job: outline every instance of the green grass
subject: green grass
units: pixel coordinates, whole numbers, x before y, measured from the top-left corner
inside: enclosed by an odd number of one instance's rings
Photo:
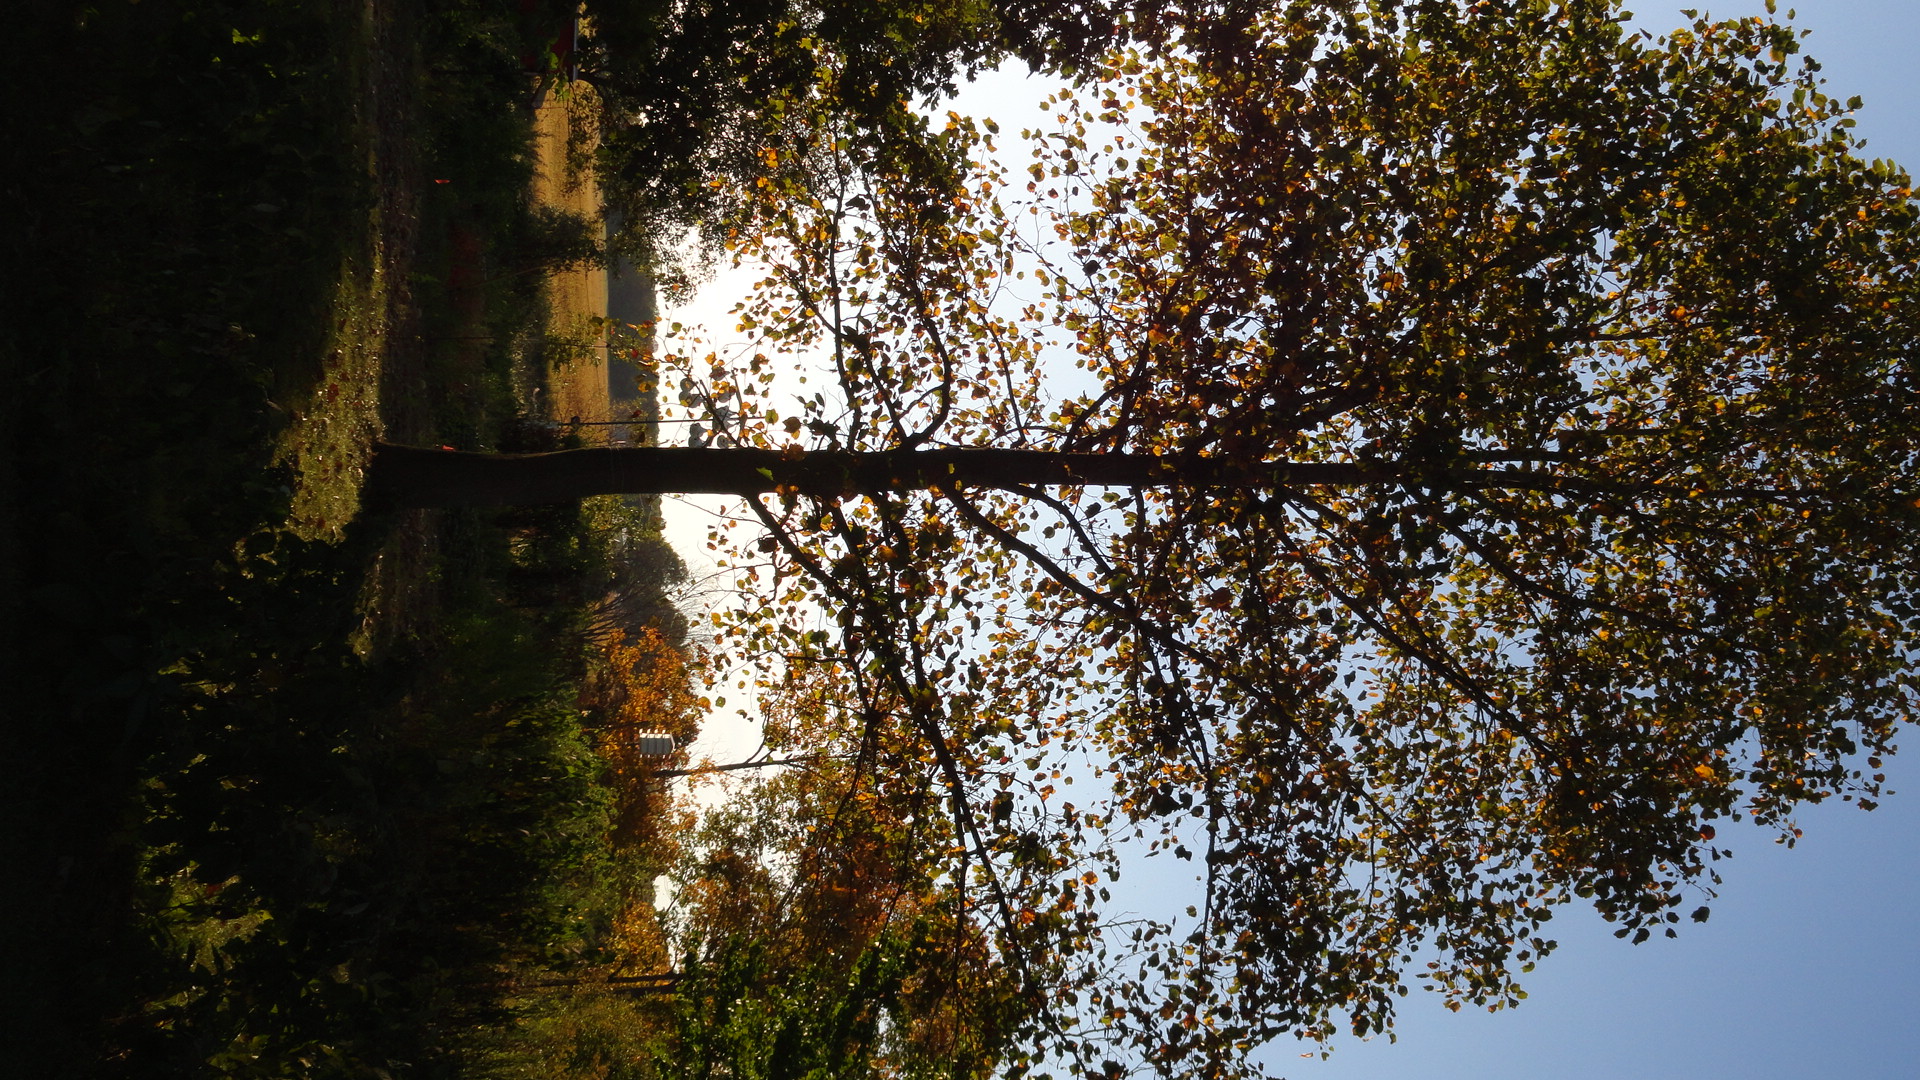
[[[364,242],[368,181],[356,165],[356,68],[328,58],[356,56],[361,29],[320,8],[270,4],[142,5],[33,5],[23,40],[36,42],[9,70],[14,169],[8,175],[13,222],[0,367],[13,403],[4,421],[10,477],[7,581],[0,611],[8,692],[4,859],[19,872],[0,918],[9,967],[0,1008],[10,1027],[0,1056],[44,1077],[111,1067],[113,1039],[139,1007],[147,943],[135,912],[141,849],[140,787],[153,749],[184,732],[177,667],[188,654],[249,648],[214,601],[241,570],[241,542],[286,513],[290,476],[269,466],[277,414],[271,396],[320,349],[336,267]]]
[[[323,360],[319,376],[275,403],[288,425],[275,444],[273,463],[292,474],[287,527],[303,538],[339,541],[357,515],[372,443],[381,432],[379,376],[389,337],[391,295],[384,267],[377,264],[364,271],[361,263],[344,268],[330,304],[334,324],[322,346]]]
[[[452,1075],[478,1033],[508,1018],[502,971],[559,969],[591,959],[621,889],[606,843],[607,801],[575,707],[586,586],[603,554],[573,511],[533,525],[479,515],[366,515],[357,494],[371,436],[487,446],[505,431],[530,301],[524,284],[500,283],[480,297],[481,334],[453,294],[446,239],[456,224],[481,238],[483,258],[506,262],[529,229],[517,4],[374,5],[268,2],[162,3],[33,4],[19,16],[20,55],[9,70],[7,221],[0,369],[0,698],[0,851],[12,878],[0,895],[0,1060],[32,1076]]]

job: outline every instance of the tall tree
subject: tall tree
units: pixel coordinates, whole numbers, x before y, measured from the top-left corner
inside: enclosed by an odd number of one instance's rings
[[[1844,105],[1825,96],[1791,29],[1759,19],[1698,23],[1657,42],[1630,33],[1607,0],[1320,0],[1276,4],[1106,56],[1055,102],[1059,119],[1018,181],[990,163],[994,129],[953,116],[929,145],[968,170],[942,188],[852,153],[822,127],[789,174],[748,192],[738,243],[771,270],[740,319],[768,351],[737,371],[694,364],[684,385],[735,448],[634,450],[497,461],[390,447],[377,464],[389,498],[417,503],[570,497],[588,489],[743,493],[764,529],[739,555],[767,592],[736,619],[728,647],[835,678],[878,777],[935,785],[945,842],[918,850],[970,896],[966,910],[1032,999],[1012,1066],[1055,1061],[1079,1072],[1235,1075],[1268,1039],[1384,1029],[1410,981],[1478,1005],[1514,1001],[1516,976],[1554,946],[1544,929],[1556,906],[1585,899],[1636,942],[1705,916],[1725,819],[1783,827],[1801,802],[1879,798],[1880,762],[1916,705],[1916,565],[1920,227],[1906,173],[1855,158]],[[1193,868],[1189,913],[1126,923],[1108,912],[1107,879],[1141,855]],[[775,395],[780,350],[830,353],[831,384]]]

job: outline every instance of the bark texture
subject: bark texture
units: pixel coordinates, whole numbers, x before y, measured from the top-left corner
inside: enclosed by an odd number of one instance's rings
[[[1406,475],[1405,471],[1346,463],[1248,462],[1212,457],[1179,458],[1124,454],[1073,454],[1030,450],[965,448],[866,452],[640,447],[591,448],[535,454],[490,454],[384,444],[376,447],[369,491],[376,504],[411,508],[549,503],[605,494],[729,494],[747,496],[791,488],[812,495],[829,497],[953,485],[1011,490],[1047,486],[1200,487],[1275,487],[1290,484],[1356,484],[1386,482]]]

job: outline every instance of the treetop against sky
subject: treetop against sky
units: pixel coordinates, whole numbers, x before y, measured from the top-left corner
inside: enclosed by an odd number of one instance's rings
[[[1881,762],[1915,705],[1915,263],[1920,241],[1907,174],[1854,158],[1845,105],[1824,95],[1791,30],[1760,19],[1697,23],[1658,42],[1634,35],[1610,3],[1274,4],[1176,49],[1124,49],[1084,69],[1024,172],[994,162],[995,128],[956,116],[925,131],[911,168],[823,121],[776,157],[731,218],[735,248],[768,269],[738,317],[753,354],[684,364],[690,401],[728,401],[727,448],[607,450],[497,462],[422,451],[383,451],[392,497],[419,502],[516,500],[618,490],[737,491],[762,529],[729,556],[760,593],[726,620],[721,648],[760,660],[763,699],[810,711],[808,747],[849,763],[815,799],[887,823],[894,886],[948,920],[1017,1009],[1004,1028],[1015,1060],[1222,1076],[1248,1067],[1250,1049],[1275,1038],[1383,1030],[1410,984],[1481,1004],[1512,1001],[1559,905],[1589,903],[1637,941],[1704,917],[1725,819],[1781,822],[1806,800],[1879,798]],[[1161,851],[1201,877],[1188,915],[1110,911],[1121,851]]]

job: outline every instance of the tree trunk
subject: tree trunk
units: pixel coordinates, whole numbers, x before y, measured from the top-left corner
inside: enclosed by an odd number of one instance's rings
[[[949,485],[1000,489],[1059,486],[1271,488],[1288,484],[1365,484],[1405,479],[1407,471],[1347,463],[1249,462],[1217,457],[1180,458],[1131,454],[1075,454],[1030,450],[964,448],[865,452],[651,447],[606,447],[533,454],[487,454],[377,443],[367,490],[375,505],[410,508],[548,503],[606,494],[726,494],[749,496],[790,488],[823,498]]]

